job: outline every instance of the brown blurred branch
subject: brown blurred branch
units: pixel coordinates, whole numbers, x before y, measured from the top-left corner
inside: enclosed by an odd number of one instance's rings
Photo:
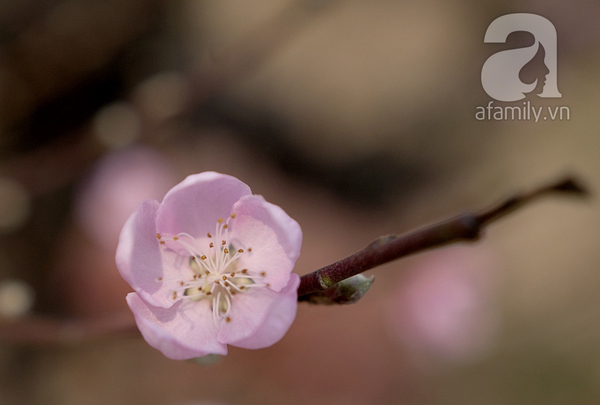
[[[375,267],[417,252],[461,241],[477,241],[486,225],[543,196],[555,194],[567,194],[581,197],[587,195],[588,191],[575,178],[569,177],[559,181],[551,183],[528,192],[521,193],[506,199],[491,207],[476,213],[466,213],[445,221],[402,235],[394,235],[382,236],[361,250],[341,260],[310,273],[302,276],[298,293],[300,302],[310,300],[309,294],[326,290],[341,281]]]
[[[305,0],[297,0],[288,5],[275,15],[257,27],[244,38],[226,47],[212,50],[205,63],[196,72],[191,72],[190,81],[192,85],[193,105],[200,105],[215,95],[219,94],[232,85],[250,76],[301,32],[318,16],[322,14],[325,8],[331,5],[335,2],[330,0],[313,2]]]
[[[93,319],[67,320],[37,317],[30,317],[14,320],[7,320],[0,322],[0,341],[9,341],[14,343],[42,345],[49,344],[74,344],[111,337],[122,336],[134,336],[138,335],[133,316],[129,311],[99,318]]]
[[[102,71],[114,57],[149,27],[152,7],[159,7],[161,2],[149,0],[129,0],[125,2],[113,2],[105,8],[102,2],[91,2],[87,7],[75,2],[65,1],[58,10],[50,10],[44,18],[24,28],[5,48],[12,50],[0,64],[0,109],[3,115],[0,125],[0,154],[7,137],[7,133],[20,122],[27,122],[36,108],[48,101],[59,97],[88,78]],[[219,50],[206,63],[189,72],[185,78],[190,87],[191,98],[187,113],[246,77],[250,76],[266,61],[310,24],[332,1],[316,2],[312,5],[310,0],[296,0],[246,36],[237,40],[229,46]],[[87,124],[35,150],[8,156],[0,156],[0,175],[16,179],[35,197],[71,184],[92,163],[105,152],[105,147],[96,139],[92,128]],[[78,24],[66,25],[71,14],[78,15]],[[98,65],[82,66],[75,62],[89,59]],[[93,43],[99,50],[82,40],[92,36],[96,39]],[[65,46],[65,40],[57,37],[60,33],[70,46]],[[144,121],[145,130],[153,126]],[[56,46],[64,53],[53,52]],[[107,18],[112,24],[103,24]],[[94,58],[81,56],[95,54]],[[142,114],[141,119],[149,119]]]

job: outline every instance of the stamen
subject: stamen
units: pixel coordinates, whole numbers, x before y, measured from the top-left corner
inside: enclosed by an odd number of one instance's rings
[[[237,216],[234,212],[227,219],[219,218],[214,232],[207,232],[206,236],[212,240],[204,242],[187,233],[179,233],[173,236],[164,236],[157,233],[156,236],[160,244],[173,240],[189,252],[189,265],[192,272],[187,278],[168,280],[178,286],[171,292],[173,301],[182,300],[192,302],[204,299],[210,299],[213,319],[215,323],[225,320],[227,322],[231,321],[230,314],[234,296],[254,288],[269,287],[269,284],[259,283],[260,279],[266,277],[266,271],[257,272],[246,269],[238,269],[236,263],[239,257],[247,251],[251,252],[252,248],[248,247],[242,248],[234,246],[229,239],[229,220]],[[206,243],[210,249],[215,249],[215,239],[220,242],[221,249],[206,251]],[[162,282],[164,277],[157,277],[157,281]]]

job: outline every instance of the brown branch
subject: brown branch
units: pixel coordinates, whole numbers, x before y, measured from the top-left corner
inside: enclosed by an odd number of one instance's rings
[[[478,213],[466,213],[445,221],[402,235],[395,235],[383,236],[357,252],[341,260],[310,273],[302,276],[298,292],[300,302],[310,300],[309,294],[326,290],[343,280],[385,263],[425,250],[461,241],[476,241],[480,236],[485,226],[524,205],[530,203],[540,197],[550,194],[568,194],[583,197],[589,192],[573,178],[567,178],[560,181],[552,183],[529,192],[518,194]]]
[[[99,318],[72,320],[37,317],[29,317],[13,320],[5,320],[0,323],[0,341],[8,341],[13,343],[30,345],[75,344],[89,341],[118,336],[139,336],[133,316],[129,311]]]

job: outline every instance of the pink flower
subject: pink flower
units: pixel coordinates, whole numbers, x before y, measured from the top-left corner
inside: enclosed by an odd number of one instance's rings
[[[260,196],[252,195],[249,187],[234,177],[213,172],[204,172],[188,177],[169,191],[161,203],[151,199],[143,202],[129,218],[121,232],[116,258],[118,270],[135,291],[127,295],[127,301],[135,317],[137,325],[146,341],[171,359],[186,359],[212,354],[227,354],[227,344],[250,349],[264,348],[278,342],[291,326],[296,314],[299,277],[291,272],[299,255],[302,239],[301,227],[279,207],[267,202]]]
[[[482,249],[474,249],[464,246],[452,246],[424,255],[413,262],[414,268],[406,274],[388,303],[388,326],[401,343],[409,347],[411,353],[458,363],[479,360],[493,349],[500,327],[500,319],[495,297],[497,292],[494,277],[494,260],[490,253]]]

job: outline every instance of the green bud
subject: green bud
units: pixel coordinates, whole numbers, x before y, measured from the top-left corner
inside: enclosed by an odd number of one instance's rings
[[[352,304],[358,302],[367,292],[370,288],[374,280],[374,276],[366,277],[362,274],[358,274],[347,279],[339,282],[331,287],[323,291],[310,294],[299,298],[300,301],[306,301],[313,304],[330,305],[339,305]]]
[[[215,354],[209,354],[207,355],[191,359],[188,361],[198,364],[202,366],[208,366],[216,363],[220,360],[222,356]]]

